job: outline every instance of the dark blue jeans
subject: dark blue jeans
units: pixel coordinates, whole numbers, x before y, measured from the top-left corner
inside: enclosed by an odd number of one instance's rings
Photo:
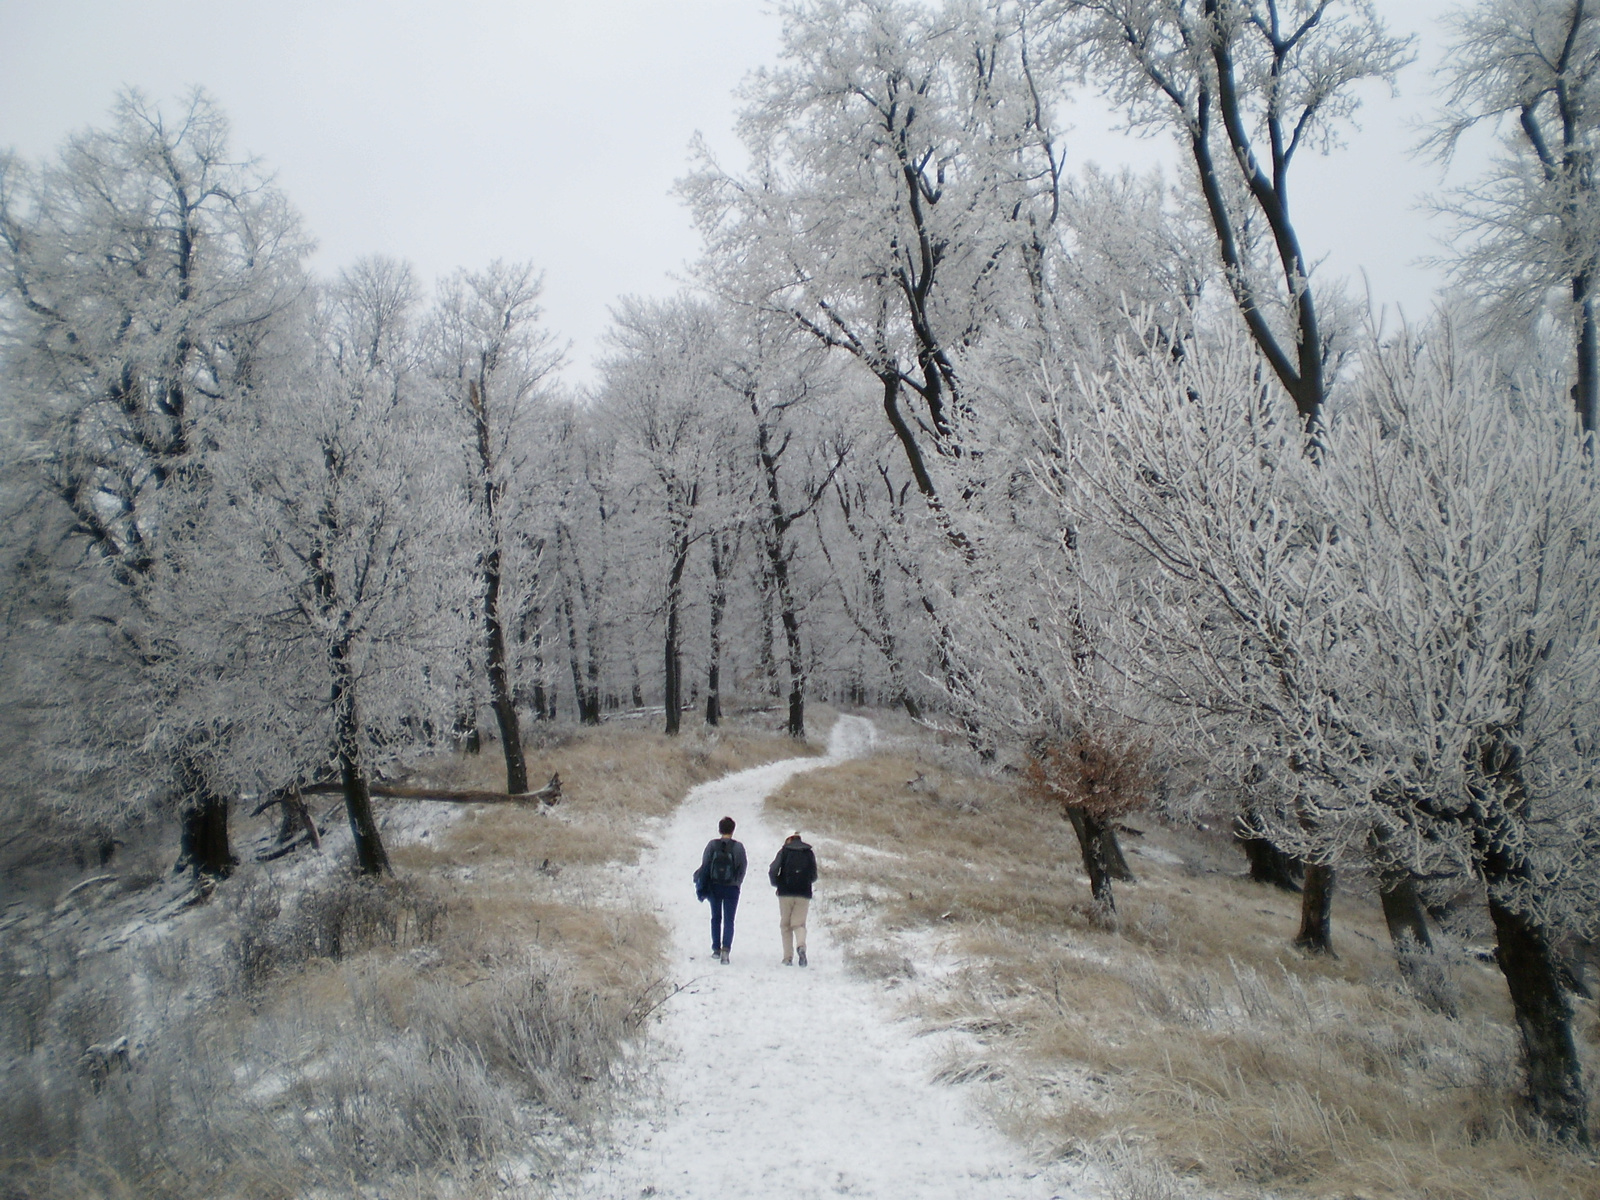
[[[709,889],[713,946],[714,951],[723,946],[732,946],[735,915],[741,890],[738,885],[712,885]]]

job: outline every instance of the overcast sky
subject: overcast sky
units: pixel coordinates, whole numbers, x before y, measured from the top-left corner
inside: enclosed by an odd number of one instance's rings
[[[363,254],[378,252],[411,259],[425,282],[458,266],[480,267],[496,256],[530,260],[545,270],[545,307],[550,328],[573,342],[569,380],[589,381],[610,305],[622,294],[665,295],[697,251],[695,232],[670,188],[686,168],[689,140],[701,130],[727,164],[743,161],[732,133],[735,87],[747,72],[776,58],[780,23],[763,0],[337,0],[226,3],[221,0],[0,0],[0,142],[32,157],[51,153],[67,133],[103,120],[119,86],[134,85],[165,101],[198,83],[213,92],[233,121],[236,147],[269,165],[320,243],[316,266],[329,272]],[[1417,207],[1423,194],[1438,187],[1438,169],[1408,157],[1415,135],[1406,122],[1428,111],[1444,0],[1378,0],[1392,31],[1419,33],[1422,61],[1403,72],[1399,99],[1372,87],[1346,150],[1298,164],[1292,197],[1307,249],[1325,259],[1318,276],[1368,277],[1374,300],[1422,316],[1439,279],[1416,260],[1437,251],[1441,226]],[[1105,132],[1108,116],[1091,104],[1074,108],[1067,140],[1071,162],[1151,164],[1172,158],[1167,139],[1134,141]]]

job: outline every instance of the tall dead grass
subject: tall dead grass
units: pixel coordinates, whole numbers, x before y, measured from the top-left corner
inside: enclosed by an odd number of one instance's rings
[[[768,803],[785,821],[815,833],[823,874],[816,911],[843,931],[857,966],[896,988],[926,1027],[956,1036],[943,1078],[983,1081],[1002,1121],[1045,1155],[1085,1155],[1112,1195],[1163,1200],[1192,1188],[1233,1196],[1456,1200],[1595,1200],[1600,1184],[1595,1162],[1530,1140],[1519,1130],[1517,1044],[1503,982],[1493,967],[1459,952],[1450,968],[1461,997],[1460,1019],[1443,1017],[1408,991],[1397,970],[1370,884],[1348,879],[1335,907],[1336,960],[1293,952],[1298,899],[1247,882],[1243,860],[1221,835],[1138,815],[1122,839],[1139,882],[1122,890],[1114,927],[1092,903],[1071,827],[1052,810],[1025,801],[1012,781],[958,771],[947,753],[923,756],[903,750],[798,777]],[[1592,1003],[1581,1002],[1587,1077],[1593,1087],[1600,1064],[1600,1032]]]

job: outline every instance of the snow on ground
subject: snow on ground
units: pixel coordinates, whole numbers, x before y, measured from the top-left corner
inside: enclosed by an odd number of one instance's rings
[[[1069,1200],[1077,1194],[1052,1185],[974,1109],[964,1088],[934,1083],[938,1048],[893,1017],[880,987],[845,972],[841,953],[818,914],[828,904],[826,855],[809,924],[810,967],[782,967],[776,900],[764,874],[787,832],[763,819],[762,801],[795,774],[856,756],[871,746],[875,728],[863,718],[841,716],[833,728],[827,757],[790,759],[727,776],[691,791],[643,867],[673,938],[670,969],[684,989],[663,1006],[657,1032],[661,1093],[618,1127],[616,1145],[571,1185],[575,1196],[741,1200],[851,1196],[890,1200]],[[738,911],[730,966],[710,957],[709,906],[695,901],[691,875],[723,815],[733,816],[750,861]]]

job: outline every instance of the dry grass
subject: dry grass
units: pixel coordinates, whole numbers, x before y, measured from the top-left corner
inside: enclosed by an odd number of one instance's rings
[[[1305,958],[1289,948],[1298,917],[1298,898],[1247,882],[1242,859],[1222,836],[1137,816],[1123,842],[1140,883],[1118,886],[1114,927],[1091,905],[1072,829],[1054,812],[1023,800],[1013,782],[962,773],[946,752],[923,756],[908,750],[801,776],[768,802],[785,821],[817,834],[825,879],[818,913],[843,929],[857,967],[897,988],[926,1027],[958,1036],[942,1078],[985,1080],[1003,1122],[1044,1154],[1085,1154],[1114,1196],[1165,1198],[1192,1186],[1231,1196],[1457,1200],[1594,1200],[1600,1193],[1595,1163],[1530,1141],[1518,1131],[1516,1038],[1499,972],[1463,954],[1452,968],[1462,995],[1460,1020],[1444,1018],[1409,994],[1399,976],[1369,883],[1347,878],[1335,909],[1336,959]],[[1594,1005],[1581,1001],[1580,1025],[1591,1087],[1600,1061]]]
[[[42,910],[0,938],[0,1200],[132,1196],[277,1198],[313,1194],[477,1198],[493,1194],[537,1195],[591,1146],[620,1102],[642,1082],[630,1046],[662,991],[664,930],[626,885],[648,821],[666,816],[695,782],[797,752],[790,740],[749,734],[668,738],[604,727],[534,747],[529,767],[536,779],[560,771],[566,798],[553,813],[518,805],[469,806],[453,814],[411,802],[380,807],[397,878],[374,883],[351,880],[337,855],[301,855],[270,867],[247,865],[205,905],[163,920],[161,937],[95,944],[129,916],[113,902],[79,912]],[[495,788],[497,760],[490,753],[427,763],[434,781]],[[127,1035],[131,1052],[98,1080],[78,1065],[83,1048]],[[429,827],[427,838],[399,836],[404,828]],[[455,817],[444,824],[415,823],[423,815]],[[241,849],[258,832],[236,829]]]

